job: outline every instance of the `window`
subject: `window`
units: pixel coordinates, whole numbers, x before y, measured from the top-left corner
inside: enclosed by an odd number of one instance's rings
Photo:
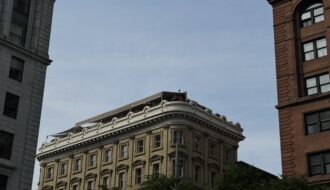
[[[28,24],[29,14],[30,0],[14,0],[14,4],[13,9],[11,24],[9,36],[9,40],[14,43],[21,46],[24,46],[26,41],[27,28]]]
[[[120,158],[127,158],[128,156],[128,145],[126,144],[122,145],[120,147]]]
[[[0,174],[0,189],[5,190],[7,187],[8,176],[7,176]]]
[[[152,147],[156,148],[160,148],[161,146],[161,134],[155,134],[153,139],[154,141],[153,145],[155,145]]]
[[[183,131],[174,131],[174,135],[173,142],[174,144],[178,143],[179,144],[183,144]]]
[[[81,158],[76,158],[74,161],[74,170],[75,172],[80,171],[81,171],[81,164],[82,162]]]
[[[24,61],[18,58],[14,57],[12,57],[10,68],[9,74],[9,78],[13,79],[20,82],[22,81],[23,72],[24,68]]]
[[[328,174],[330,174],[330,152],[323,152],[321,153],[320,153],[308,155],[308,160],[309,172],[310,176]]]
[[[107,189],[109,189],[109,177],[108,176],[104,176],[102,179],[102,186]]]
[[[142,180],[142,169],[141,168],[137,168],[136,170],[135,168],[135,182],[136,186],[137,184],[141,184]]]
[[[19,100],[19,96],[13,94],[8,92],[6,92],[5,101],[4,107],[3,114],[4,115],[11,118],[16,119],[18,110]]]
[[[313,134],[318,133],[324,131],[330,130],[330,109],[326,110],[311,113],[305,114],[304,119],[305,117],[305,124],[306,134]]]
[[[304,58],[305,61],[308,61],[317,58],[322,57],[327,55],[327,45],[325,37],[317,40],[309,42],[303,44]]]
[[[138,140],[136,142],[136,152],[138,153],[140,153],[144,152],[144,140],[142,139]]]
[[[118,180],[118,185],[119,189],[123,189],[125,186],[125,173],[123,172],[121,173],[119,173]]]
[[[329,92],[330,90],[330,79],[329,74],[321,74],[323,75],[319,75],[315,76],[305,79],[306,94],[309,95],[317,94],[322,93]]]
[[[201,137],[195,136],[194,135],[193,144],[193,149],[198,151],[199,150],[200,138]]]
[[[224,159],[225,163],[230,163],[231,159],[231,153],[232,155],[231,150],[227,149],[225,152],[225,159],[224,157],[225,161]]]
[[[93,190],[94,183],[93,180],[89,180],[88,182],[87,180],[87,190]]]
[[[78,186],[79,188],[78,184],[74,184],[73,186],[72,184],[72,190],[78,190],[79,189]]]
[[[200,181],[201,183],[201,167],[199,165],[195,165],[195,174],[194,178],[195,182],[199,183]]]
[[[89,159],[88,166],[91,167],[95,167],[96,165],[96,154],[91,154],[90,156],[89,154]]]
[[[3,131],[0,130],[0,158],[1,158],[9,160],[11,159],[12,146],[13,146],[14,135],[10,133]]]
[[[216,172],[215,171],[211,171],[211,178],[210,179],[211,183],[211,187],[215,187],[217,178]]]
[[[173,171],[172,171],[174,175],[174,176],[179,177],[183,177],[184,170],[183,169],[183,160],[179,160],[178,163],[178,169],[176,174],[176,163],[175,158],[172,162],[172,167]]]
[[[46,168],[46,180],[49,180],[53,179],[53,174],[54,168],[53,167],[50,167]]]
[[[152,172],[153,170],[152,175],[159,175],[160,173],[160,167],[158,163],[157,164],[153,164],[153,168]]]
[[[67,175],[67,162],[61,162],[60,165],[60,176],[64,176]]]
[[[324,20],[324,14],[323,5],[320,3],[315,3],[309,6],[302,12],[301,17],[301,26],[304,27],[312,25],[312,24],[320,22]]]
[[[111,162],[112,160],[112,149],[108,149],[104,151],[104,162],[107,163]]]
[[[211,156],[215,157],[216,155],[216,150],[217,146],[216,143],[211,143],[213,142],[209,143],[209,156]]]

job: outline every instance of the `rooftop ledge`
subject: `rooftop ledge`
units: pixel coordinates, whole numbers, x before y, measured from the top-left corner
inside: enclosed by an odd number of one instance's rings
[[[77,145],[83,142],[87,141],[114,133],[117,133],[121,131],[131,127],[155,118],[164,116],[168,115],[172,113],[180,113],[204,120],[216,126],[220,130],[227,134],[230,134],[241,140],[245,139],[242,133],[243,131],[239,123],[234,123],[231,121],[227,121],[226,117],[222,115],[215,113],[215,114],[209,109],[199,105],[196,101],[171,101],[163,100],[160,104],[153,107],[145,106],[142,111],[136,112],[137,113],[129,112],[126,117],[118,118],[114,117],[110,122],[104,123],[101,122],[97,123],[92,123],[90,126],[86,127],[79,126],[80,130],[76,133],[67,132],[69,133],[66,135],[60,135],[56,137],[49,142],[43,143],[39,150],[37,157],[59,150],[67,148],[71,146]]]

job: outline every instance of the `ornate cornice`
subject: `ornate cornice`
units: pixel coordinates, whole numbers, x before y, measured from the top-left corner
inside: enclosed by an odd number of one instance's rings
[[[161,127],[167,126],[171,124],[184,124],[189,121],[201,126],[208,128],[220,134],[231,138],[240,141],[244,139],[242,132],[243,131],[239,123],[234,124],[233,122],[229,121],[225,117],[218,114],[214,114],[208,109],[203,109],[191,103],[185,102],[164,102],[159,105],[151,108],[148,111],[148,117],[145,117],[143,111],[131,114],[130,115],[130,122],[128,122],[128,117],[112,120],[111,122],[103,124],[93,128],[85,129],[81,132],[62,138],[57,138],[48,143],[43,143],[37,156],[38,161],[49,157],[67,152],[71,152],[80,148],[93,145],[98,145],[98,147],[104,142],[110,139],[115,142],[119,140],[121,136],[134,132],[138,130],[147,129],[147,131],[156,126]],[[164,126],[159,126],[162,122]]]

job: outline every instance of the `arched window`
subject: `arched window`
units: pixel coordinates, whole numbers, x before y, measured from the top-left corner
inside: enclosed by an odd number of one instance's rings
[[[300,19],[301,19],[301,26],[304,27],[312,25],[312,24],[320,22],[324,20],[324,11],[322,3],[314,3],[302,11]]]

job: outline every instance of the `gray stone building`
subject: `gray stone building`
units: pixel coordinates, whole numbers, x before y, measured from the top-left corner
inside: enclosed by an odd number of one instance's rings
[[[185,93],[162,92],[133,103],[79,122],[72,128],[54,135],[52,140],[43,144],[37,157],[41,166],[39,182],[39,190],[97,190],[100,184],[110,189],[116,188],[128,190],[135,190],[139,188],[142,182],[146,180],[145,176],[162,174],[173,177],[177,166],[177,175],[193,181],[196,189],[206,190],[212,188],[224,170],[228,165],[236,163],[238,144],[244,138],[240,124],[228,121],[225,116],[218,114],[194,101],[189,99]]]
[[[47,66],[51,63],[48,53],[52,16],[54,0],[0,0],[0,190],[30,190],[32,182],[38,136],[46,70]]]

